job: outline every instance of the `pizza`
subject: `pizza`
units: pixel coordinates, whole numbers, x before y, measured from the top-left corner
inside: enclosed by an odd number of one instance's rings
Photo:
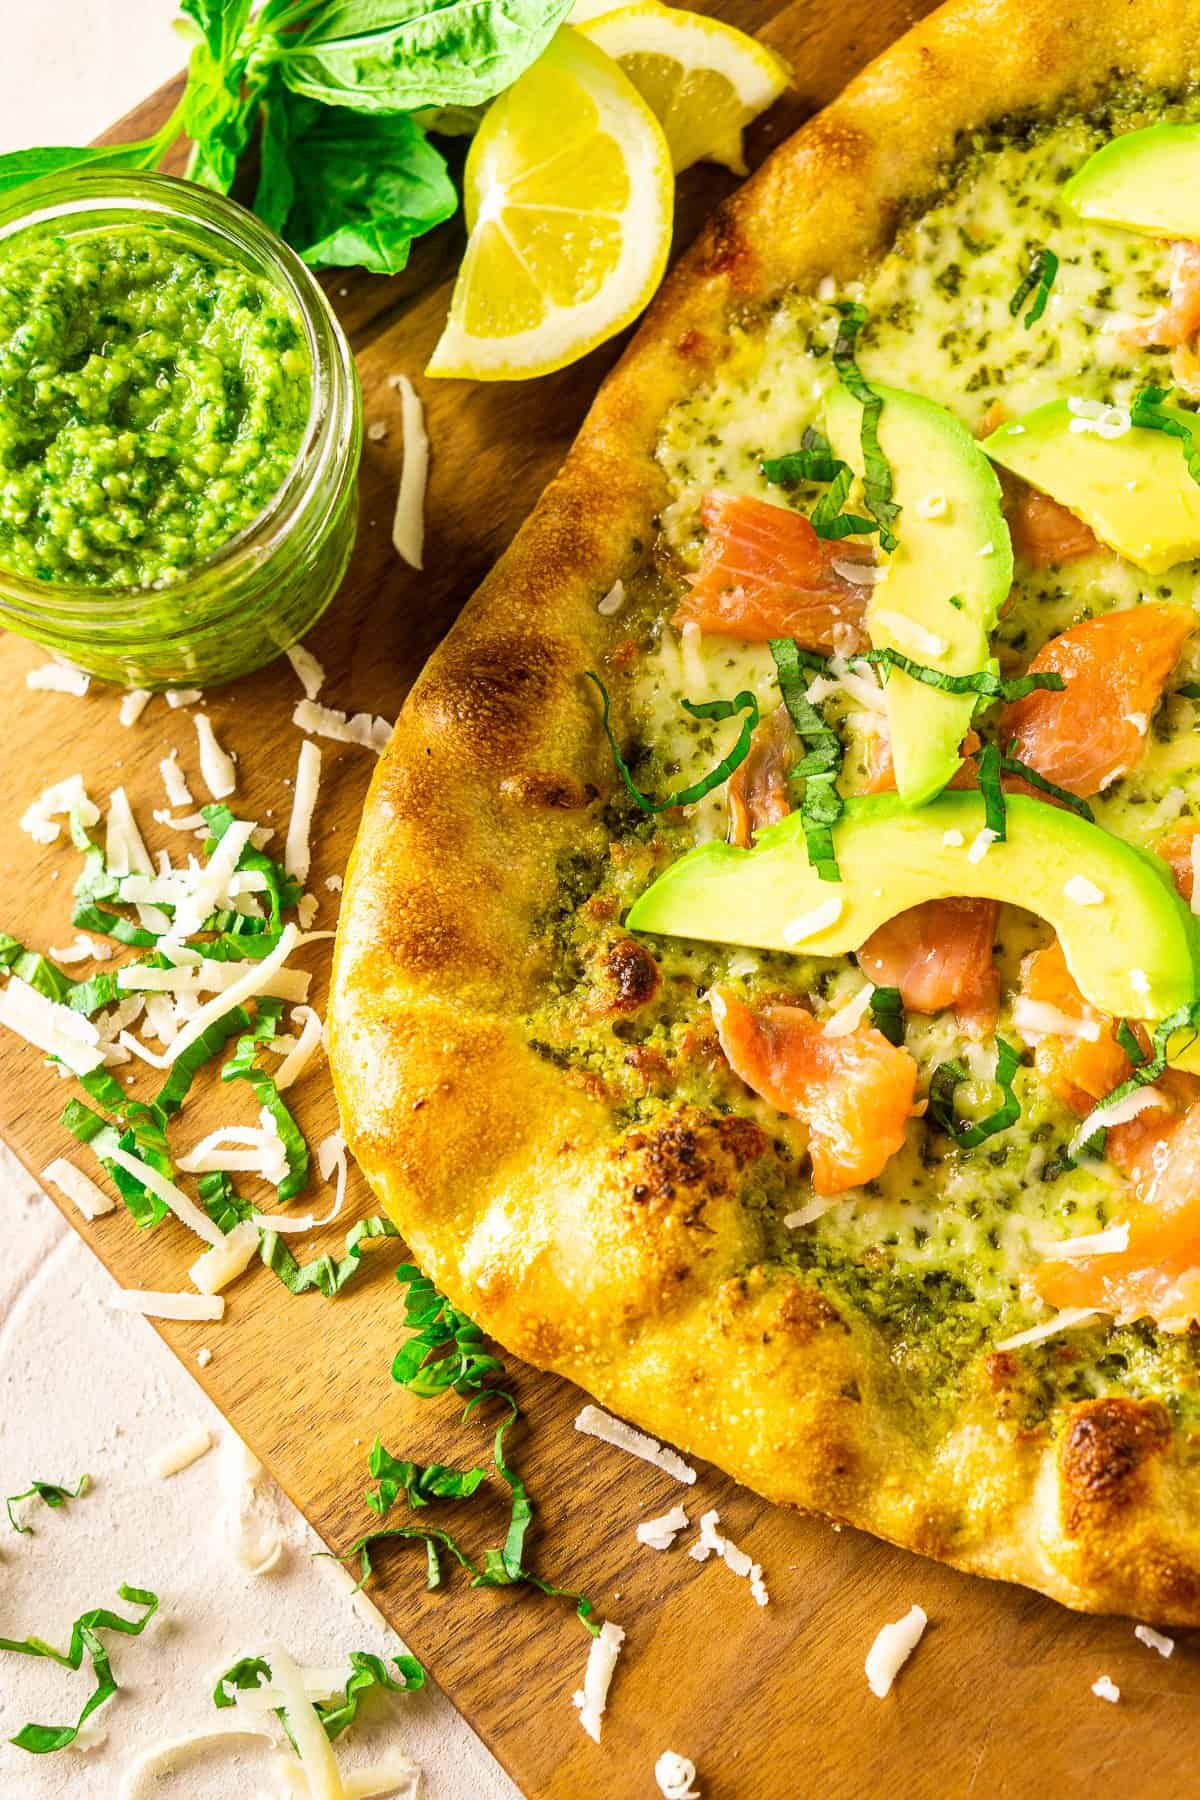
[[[1196,1054],[1200,814],[1200,638],[1194,633],[1200,522],[1200,19],[1180,0],[955,0],[910,32],[791,140],[712,218],[603,388],[561,472],[415,685],[370,792],[343,899],[330,1018],[334,1076],[353,1153],[429,1276],[505,1346],[776,1501],[815,1510],[968,1570],[1026,1583],[1074,1607],[1200,1623],[1200,1061]]]

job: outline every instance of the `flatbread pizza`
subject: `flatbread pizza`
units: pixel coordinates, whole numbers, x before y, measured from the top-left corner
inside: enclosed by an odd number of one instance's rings
[[[910,32],[772,157],[716,216],[674,273],[592,410],[562,471],[414,687],[370,793],[343,900],[331,1007],[332,1061],[348,1139],[373,1186],[431,1278],[507,1347],[777,1501],[816,1510],[967,1569],[1028,1584],[1073,1606],[1200,1623],[1200,1079],[1197,1055],[1200,857],[1200,643],[1194,630],[1200,531],[1200,19],[1180,0],[955,0]]]

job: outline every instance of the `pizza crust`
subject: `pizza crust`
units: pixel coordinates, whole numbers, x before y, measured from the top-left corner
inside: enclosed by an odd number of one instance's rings
[[[1118,1397],[1086,1401],[1061,1417],[1059,1436],[1025,1435],[1003,1417],[1004,1358],[992,1355],[984,1390],[966,1393],[951,1430],[932,1439],[864,1325],[789,1272],[762,1266],[754,1219],[738,1200],[743,1171],[772,1148],[754,1123],[681,1106],[650,1127],[618,1135],[604,1103],[528,1048],[514,1022],[535,1002],[539,972],[533,925],[554,892],[559,854],[606,843],[585,808],[614,778],[590,689],[581,678],[621,633],[595,603],[639,565],[667,491],[652,452],[667,407],[708,377],[720,357],[730,309],[855,275],[887,248],[904,207],[931,194],[966,131],[1002,118],[1086,104],[1120,72],[1147,84],[1183,87],[1200,61],[1200,15],[1181,0],[956,0],[912,30],[784,146],[717,214],[676,270],[595,404],[563,469],[415,685],[373,783],[346,881],[330,1007],[331,1059],[348,1142],[374,1189],[432,1279],[514,1353],[578,1382],[605,1404],[777,1501],[817,1510],[977,1573],[1023,1582],[1079,1609],[1123,1611],[1174,1624],[1200,1623],[1200,1492],[1188,1443],[1159,1404]]]

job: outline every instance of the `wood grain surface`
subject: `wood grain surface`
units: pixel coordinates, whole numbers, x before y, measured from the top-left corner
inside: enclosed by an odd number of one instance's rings
[[[382,1552],[371,1593],[532,1800],[653,1797],[655,1759],[669,1746],[696,1761],[705,1800],[775,1800],[781,1796],[1054,1796],[1189,1787],[1200,1748],[1200,1657],[1183,1635],[1170,1662],[1135,1641],[1130,1620],[1081,1618],[1024,1591],[968,1578],[824,1522],[777,1510],[705,1466],[692,1490],[571,1430],[581,1396],[564,1383],[521,1368],[515,1382],[526,1416],[512,1446],[539,1505],[532,1556],[543,1576],[586,1591],[628,1633],[599,1749],[583,1734],[571,1704],[590,1642],[567,1608],[524,1592],[471,1591],[460,1577],[427,1594],[420,1546],[397,1544]],[[418,247],[408,271],[393,280],[337,271],[325,283],[359,357],[367,420],[389,430],[364,448],[359,545],[342,593],[309,641],[329,672],[324,703],[394,716],[416,672],[553,473],[618,345],[552,378],[517,386],[419,381],[433,446],[425,573],[398,564],[389,531],[402,450],[394,372],[419,375],[440,328],[460,240],[453,225]],[[338,1301],[292,1296],[258,1267],[231,1289],[222,1325],[164,1325],[160,1332],[330,1545],[341,1550],[374,1521],[362,1503],[367,1451],[377,1432],[399,1454],[458,1463],[484,1459],[487,1426],[460,1423],[453,1403],[410,1401],[388,1379],[403,1314],[391,1243]],[[22,809],[43,784],[81,770],[98,801],[122,782],[154,847],[171,839],[149,816],[163,801],[156,763],[174,746],[200,795],[192,717],[155,700],[132,730],[119,726],[114,692],[95,687],[84,700],[26,691],[24,673],[45,657],[11,636],[0,642],[7,711],[0,760],[5,865],[0,880],[0,924],[39,948],[70,941],[69,890],[78,859],[60,845],[41,850],[15,830]],[[912,20],[900,0],[801,0],[775,14],[770,0],[725,0],[721,12],[781,49],[796,67],[796,89],[752,135],[756,161]],[[299,740],[290,715],[300,690],[286,662],[208,697],[218,736],[240,754],[239,811],[284,827]],[[74,1147],[55,1121],[70,1088],[9,1036],[0,1043],[0,1130],[34,1173]],[[716,1505],[724,1531],[761,1561],[772,1598],[764,1610],[723,1566],[637,1546],[634,1525],[682,1498],[693,1518]],[[196,1245],[173,1223],[144,1234],[120,1211],[90,1226],[68,1217],[123,1286],[181,1288]],[[336,905],[323,880],[344,867],[371,768],[369,752],[326,743],[313,890],[323,898],[317,926],[332,926]],[[886,1702],[870,1696],[861,1664],[876,1630],[919,1600],[931,1618],[927,1636]],[[708,168],[680,182],[678,245],[732,181]],[[296,1088],[296,1111],[311,1140],[337,1123],[324,1068]],[[184,1147],[232,1111],[230,1090],[190,1105],[172,1135]],[[150,99],[110,135],[143,135],[164,117],[177,86]],[[500,1502],[462,1527],[469,1547],[498,1542],[504,1514]],[[328,955],[313,948],[314,1000],[323,1006]],[[1089,1692],[1103,1672],[1123,1691],[1116,1707]],[[373,1210],[363,1181],[353,1176],[351,1216]],[[202,1344],[215,1352],[207,1369],[195,1364]]]

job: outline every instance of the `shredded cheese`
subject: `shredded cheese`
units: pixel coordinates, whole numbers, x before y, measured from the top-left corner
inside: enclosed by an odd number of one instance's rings
[[[223,1460],[224,1486],[227,1498],[227,1525],[233,1558],[238,1565],[254,1577],[262,1577],[277,1566],[284,1552],[284,1542],[274,1523],[254,1518],[259,1500],[259,1486],[263,1473],[262,1466],[241,1439],[231,1435],[227,1440],[227,1453]]]
[[[881,1698],[887,1696],[899,1671],[915,1649],[927,1625],[927,1615],[919,1605],[913,1605],[903,1618],[882,1627],[868,1651],[864,1667],[871,1692]]]
[[[710,1509],[701,1516],[698,1540],[689,1549],[688,1555],[698,1562],[705,1561],[715,1552],[735,1576],[749,1580],[752,1595],[759,1607],[768,1605],[769,1597],[762,1575],[761,1565],[752,1561],[751,1557],[718,1531],[719,1515],[717,1509]]]
[[[173,709],[191,706],[203,698],[202,690],[192,688],[188,689],[168,690],[165,695],[167,706]]]
[[[573,1703],[579,1710],[581,1724],[593,1741],[600,1743],[602,1716],[606,1709],[608,1693],[616,1663],[625,1637],[624,1629],[605,1621],[598,1636],[592,1639],[585,1671],[583,1688],[573,1695]]]
[[[1175,1640],[1145,1624],[1138,1624],[1134,1629],[1134,1634],[1137,1639],[1148,1647],[1154,1649],[1164,1659],[1172,1657],[1175,1646]]]
[[[1120,1690],[1107,1674],[1102,1674],[1092,1685],[1091,1690],[1094,1695],[1109,1703],[1116,1704],[1120,1699]]]
[[[980,863],[998,837],[998,833],[994,829],[985,826],[981,829],[972,842],[967,852],[967,860],[974,865]]]
[[[1119,1224],[1096,1233],[1058,1241],[1046,1240],[1041,1245],[1043,1254],[1060,1258],[1075,1259],[1123,1252],[1129,1247],[1129,1224]]]
[[[696,1778],[695,1764],[690,1760],[671,1750],[666,1750],[656,1761],[654,1773],[656,1783],[665,1800],[699,1800],[698,1791],[692,1785]]]
[[[840,896],[834,895],[805,914],[800,915],[783,928],[782,937],[789,946],[802,943],[816,936],[836,923],[842,915],[844,903]]]
[[[151,1459],[150,1472],[159,1479],[166,1480],[194,1464],[212,1448],[212,1435],[206,1428],[200,1427],[186,1434],[166,1447]]]
[[[124,727],[129,728],[136,724],[153,695],[149,690],[134,689],[123,695],[118,712],[119,723]]]
[[[293,713],[293,721],[300,729],[313,735],[326,737],[336,741],[354,744],[381,753],[390,738],[392,727],[385,719],[362,712],[349,716],[344,712],[318,704],[314,701],[305,700],[297,703]]]
[[[606,617],[615,616],[624,606],[626,599],[626,595],[623,583],[619,578],[603,597],[596,604],[596,610],[599,615]]]
[[[220,745],[207,714],[197,714],[194,720],[198,741],[201,776],[212,797],[216,799],[226,798],[235,791],[237,783],[236,767],[232,758]]]
[[[311,863],[311,825],[320,787],[321,751],[310,739],[301,742],[296,773],[292,809],[285,842],[284,865],[286,872],[303,884],[307,879]]]
[[[154,875],[154,866],[137,824],[124,787],[117,787],[110,795],[106,826],[105,857],[109,872],[116,877],[125,877],[134,873],[150,876]]]
[[[1052,1319],[1031,1327],[995,1344],[993,1348],[998,1352],[1006,1352],[1044,1341],[1063,1331],[1075,1328],[1102,1316],[1093,1308],[1066,1308],[1060,1310]]]
[[[1145,1110],[1156,1107],[1166,1108],[1170,1105],[1161,1090],[1147,1084],[1130,1092],[1121,1099],[1095,1108],[1082,1122],[1070,1141],[1068,1153],[1073,1159],[1097,1131],[1128,1122]]]
[[[214,1295],[224,1288],[247,1268],[257,1251],[259,1242],[258,1228],[248,1220],[237,1223],[219,1245],[202,1254],[189,1268],[189,1278],[198,1291],[206,1295]]]
[[[671,1547],[679,1533],[689,1525],[688,1515],[682,1504],[676,1504],[670,1511],[659,1517],[641,1522],[636,1526],[636,1536],[638,1543],[659,1551],[665,1551]]]
[[[96,825],[101,814],[86,793],[81,775],[75,774],[47,787],[26,809],[19,822],[20,829],[40,844],[50,844],[59,837],[62,829],[56,820],[69,814],[74,808],[81,824],[86,828]]]
[[[1101,1034],[1101,1027],[1098,1021],[1067,1013],[1048,1003],[1034,1000],[1024,995],[1017,995],[1012,1002],[1012,1021],[1027,1039],[1034,1040],[1047,1036],[1098,1041]]]
[[[86,1220],[90,1221],[114,1211],[117,1203],[93,1182],[85,1173],[68,1160],[56,1157],[42,1172],[42,1180],[49,1182],[77,1207]]]
[[[202,1006],[169,1046],[167,1053],[172,1061],[207,1030],[208,1026],[247,999],[266,991],[266,982],[278,972],[301,940],[297,927],[289,922],[284,928],[274,949],[260,962],[250,964],[238,980]]]
[[[54,961],[63,965],[71,965],[90,960],[106,961],[111,959],[114,950],[106,943],[80,931],[69,945],[58,947],[50,946],[48,956]]]
[[[576,1430],[596,1438],[652,1464],[682,1483],[694,1484],[697,1473],[672,1450],[592,1404],[584,1406],[574,1423]]]
[[[195,1321],[218,1321],[224,1316],[225,1302],[221,1296],[209,1296],[184,1292],[119,1289],[109,1296],[108,1305],[113,1310],[168,1320]]]
[[[275,1083],[277,1091],[283,1091],[292,1086],[306,1068],[322,1042],[323,1030],[322,1022],[315,1010],[307,1006],[297,1006],[292,1013],[293,1022],[300,1022],[302,1026],[301,1036],[275,1072]]]
[[[11,975],[0,993],[0,1023],[35,1047],[55,1058],[76,1075],[86,1075],[102,1065],[106,1059],[99,1032],[95,1024],[63,1004],[51,1000],[16,975]]]
[[[326,680],[326,671],[316,656],[302,644],[296,644],[287,649],[286,656],[303,687],[306,699],[315,700]]]
[[[122,1775],[116,1800],[151,1800],[160,1790],[159,1776],[175,1774],[180,1768],[215,1746],[225,1746],[240,1740],[270,1744],[274,1738],[265,1724],[259,1728],[248,1721],[233,1725],[212,1727],[187,1734],[154,1746],[137,1759]]]
[[[186,1226],[211,1246],[224,1245],[226,1237],[202,1209],[173,1183],[148,1164],[121,1147],[114,1130],[107,1128],[91,1140],[91,1147],[98,1157],[115,1163],[134,1176],[172,1212]]]
[[[392,539],[397,552],[414,570],[423,568],[424,510],[428,471],[429,447],[422,404],[409,378],[401,373],[391,379],[400,394],[403,441],[403,463],[393,522]]]
[[[875,990],[873,984],[867,982],[826,1020],[823,1027],[824,1036],[831,1037],[849,1036],[860,1025],[869,1008],[872,996]]]
[[[797,1210],[785,1215],[784,1224],[786,1229],[796,1229],[810,1224],[838,1206],[841,1202],[835,1197],[829,1198],[816,1198]]]
[[[286,1721],[311,1792],[312,1800],[345,1800],[345,1791],[331,1746],[318,1716],[304,1689],[303,1677],[295,1662],[281,1645],[275,1644],[267,1653],[274,1683],[282,1698]]]
[[[877,610],[872,613],[872,623],[874,627],[881,627],[896,640],[902,649],[917,652],[919,656],[936,657],[944,655],[949,647],[946,639],[932,632],[915,620],[898,613]]]
[[[90,684],[90,675],[70,664],[52,662],[27,672],[26,685],[30,690],[49,691],[80,697],[87,695]]]
[[[170,808],[194,807],[194,800],[178,761],[178,751],[173,749],[168,756],[159,761],[159,770],[167,797]]]

